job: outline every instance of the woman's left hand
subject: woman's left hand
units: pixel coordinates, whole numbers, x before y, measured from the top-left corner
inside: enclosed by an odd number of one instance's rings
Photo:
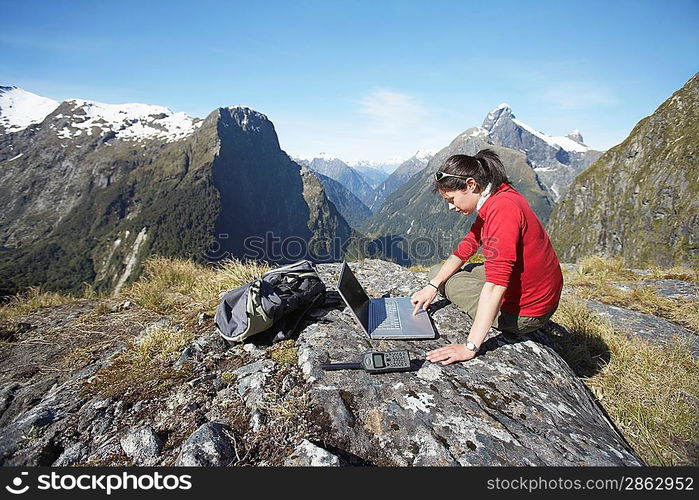
[[[466,348],[466,344],[450,344],[450,345],[434,350],[428,352],[426,356],[427,360],[434,363],[441,361],[444,366],[458,361],[466,361],[475,357],[476,353]]]

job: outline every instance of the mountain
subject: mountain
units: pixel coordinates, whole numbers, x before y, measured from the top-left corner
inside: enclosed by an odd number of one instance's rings
[[[375,194],[374,199],[370,208],[375,211],[382,205],[386,198],[402,185],[415,174],[427,166],[428,161],[437,152],[434,150],[419,150],[415,155],[399,165],[387,179],[375,188]]]
[[[312,175],[322,184],[323,190],[328,200],[334,204],[338,211],[351,227],[356,229],[360,227],[363,223],[372,213],[370,209],[344,186],[336,180],[314,171],[307,167],[302,167],[302,173],[307,170],[310,176]]]
[[[621,255],[629,266],[652,264],[664,267],[679,264],[697,265],[699,256],[699,125],[699,72],[679,90],[657,108],[653,114],[640,121],[625,140],[602,155],[592,166],[577,177],[555,209],[547,226],[553,243],[561,260],[572,261],[584,255]]]
[[[358,165],[351,167],[359,173],[370,186],[374,189],[386,179],[391,175],[384,170],[377,168],[369,166]]]
[[[480,128],[471,128],[454,139],[449,145],[438,152],[430,159],[427,166],[412,177],[386,199],[380,209],[365,222],[362,231],[374,241],[374,255],[380,255],[403,265],[435,263],[447,257],[466,233],[475,219],[475,214],[467,217],[449,211],[443,199],[432,190],[434,174],[448,157],[454,154],[474,154],[481,149],[488,147],[497,152],[506,167],[506,172],[517,190],[525,196],[541,220],[546,221],[552,209],[553,201],[547,191],[539,183],[536,172],[532,168],[523,152],[489,143],[487,134]]]
[[[21,89],[4,87],[0,102],[3,131],[0,135],[0,294],[12,294],[30,285],[45,284],[47,289],[77,291],[85,281],[99,291],[116,291],[138,276],[143,260],[151,254],[185,257],[204,263],[227,257],[256,258],[281,263],[306,257],[321,261],[334,259],[328,254],[309,254],[309,242],[320,239],[334,242],[318,249],[336,251],[352,230],[313,178],[301,174],[301,168],[281,150],[273,124],[266,116],[248,107],[217,108],[203,120],[161,107],[142,104],[109,105],[72,98],[52,108]],[[43,103],[42,109],[16,111],[31,100]]]
[[[42,97],[14,86],[0,86],[0,133],[8,133],[23,129],[35,123],[39,123],[60,104],[58,101]]]
[[[305,159],[295,159],[296,162],[339,182],[348,189],[367,206],[372,202],[374,190],[361,174],[339,159],[326,153],[322,153],[316,157]]]
[[[349,162],[345,162],[351,167],[359,171],[364,169],[378,170],[389,176],[404,160],[398,157],[384,161],[374,161],[364,160]]]
[[[558,201],[577,174],[581,172],[601,156],[602,152],[590,149],[584,144],[581,134],[577,129],[564,137],[560,136],[550,136],[538,131],[516,118],[508,104],[503,103],[489,113],[482,124],[481,128],[488,136],[491,143],[524,152],[537,174],[542,183],[553,193],[554,200]]]

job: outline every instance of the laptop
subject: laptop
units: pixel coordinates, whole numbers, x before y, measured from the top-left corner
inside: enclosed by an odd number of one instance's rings
[[[436,332],[426,311],[422,309],[413,317],[412,313],[414,308],[409,297],[370,298],[367,294],[346,262],[343,262],[337,285],[338,291],[362,329],[368,334],[371,339],[432,339],[436,337]]]

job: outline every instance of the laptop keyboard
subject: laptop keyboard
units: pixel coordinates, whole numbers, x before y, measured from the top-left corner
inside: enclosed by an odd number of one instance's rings
[[[401,325],[398,312],[398,307],[396,301],[375,301],[371,305],[370,331],[385,329],[400,329]]]

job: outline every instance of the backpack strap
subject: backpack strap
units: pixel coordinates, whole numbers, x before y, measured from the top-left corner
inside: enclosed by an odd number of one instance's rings
[[[319,293],[307,307],[302,310],[298,310],[287,315],[275,323],[272,330],[276,331],[273,340],[274,343],[289,339],[295,332],[304,316],[314,307],[324,302],[325,297],[325,293]]]

